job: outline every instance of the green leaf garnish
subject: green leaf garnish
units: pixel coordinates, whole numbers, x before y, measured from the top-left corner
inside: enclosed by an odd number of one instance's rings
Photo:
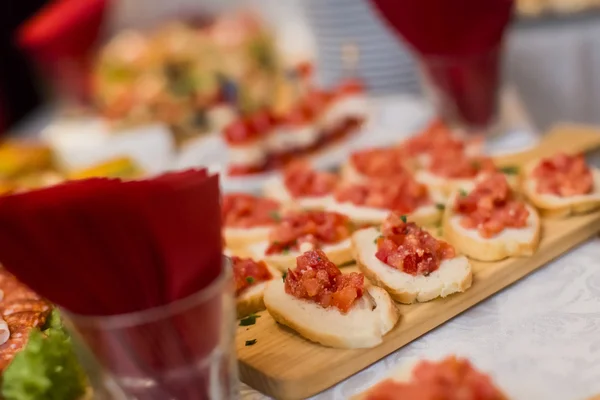
[[[403,215],[400,217],[403,223],[407,223],[407,219],[406,215]]]
[[[281,252],[281,253],[285,255],[288,254],[289,254],[290,250],[290,248],[288,247],[284,247]]]
[[[444,211],[445,209],[445,205],[441,203],[437,203],[436,206],[437,209],[441,211]]]
[[[250,346],[254,345],[257,341],[257,339],[251,339],[253,340],[248,340],[245,342],[245,346]]]
[[[256,281],[255,280],[253,277],[249,276],[247,278],[246,276],[246,281],[248,284],[252,284]]]
[[[287,271],[283,273],[282,278],[283,282],[285,282],[287,275],[288,274]]]
[[[277,222],[279,222],[281,219],[280,213],[277,211],[271,211],[269,214],[272,219]]]
[[[508,166],[500,168],[500,171],[504,174],[511,175],[515,175],[519,173],[519,167],[517,166]]]
[[[246,317],[240,320],[239,326],[248,326],[253,325],[256,323],[256,319],[260,317],[260,316],[261,315],[251,314]]]
[[[378,236],[374,239],[374,243],[377,244],[378,240],[384,236],[380,235]]]
[[[460,196],[465,197],[468,195],[467,191],[463,190],[465,189],[460,189],[459,192]]]

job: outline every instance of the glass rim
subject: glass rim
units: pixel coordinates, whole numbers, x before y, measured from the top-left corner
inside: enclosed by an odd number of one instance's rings
[[[101,315],[86,315],[73,313],[65,309],[61,308],[61,314],[72,322],[78,327],[84,326],[87,327],[102,325],[103,330],[109,330],[133,327],[146,323],[153,322],[179,314],[202,302],[212,298],[221,290],[232,275],[230,265],[231,259],[223,254],[222,259],[223,269],[217,278],[204,288],[186,297],[167,304],[142,310],[120,314],[103,316]]]

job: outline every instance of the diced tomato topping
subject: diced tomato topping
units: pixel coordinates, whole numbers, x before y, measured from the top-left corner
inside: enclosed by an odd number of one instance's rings
[[[318,115],[324,112],[330,104],[333,98],[332,94],[326,91],[322,90],[316,90],[312,89],[307,95],[305,101],[305,105],[313,115]]]
[[[336,97],[341,97],[350,95],[354,95],[364,93],[365,89],[364,83],[357,79],[348,79],[339,85],[336,91]]]
[[[230,145],[239,145],[251,143],[261,138],[266,132],[259,131],[257,128],[248,118],[240,117],[232,122],[224,128],[223,135],[225,141]]]
[[[272,279],[272,275],[268,269],[264,261],[258,261],[258,262],[248,258],[241,258],[233,256],[231,259],[236,287],[236,296],[249,287],[262,282]]]
[[[257,112],[253,114],[248,117],[248,124],[252,127],[250,128],[257,132],[257,136],[262,136],[268,134],[275,126],[276,122],[274,117],[269,110],[265,109]]]
[[[320,196],[324,196],[332,193],[337,183],[337,179],[336,175],[331,173],[313,170],[307,162],[294,162],[286,168],[283,175],[284,183],[287,189],[293,197]]]
[[[457,199],[454,207],[455,211],[463,215],[461,225],[468,229],[477,229],[480,235],[485,238],[490,238],[507,228],[522,228],[526,226],[529,212],[524,203],[515,199],[510,187],[504,175],[500,173],[496,173],[487,176],[479,182],[470,194],[462,193]]]
[[[440,120],[434,120],[420,133],[403,142],[400,147],[408,154],[412,156],[431,154],[438,152],[464,152],[468,145],[478,144],[481,140],[476,138],[465,141],[456,136],[449,127]]]
[[[542,193],[551,194],[563,197],[588,194],[594,189],[594,179],[591,170],[588,166],[583,155],[569,155],[560,153],[542,160],[533,171],[533,176],[537,182],[537,192]]]
[[[401,175],[388,179],[374,180],[367,182],[343,186],[337,189],[335,193],[335,199],[339,202],[349,202],[359,206],[378,208],[401,212],[402,213],[410,213],[419,207],[430,203],[431,201],[427,188],[413,179],[410,175]]]
[[[272,254],[283,253],[293,250],[298,250],[303,243],[309,243],[315,248],[319,248],[321,245],[337,243],[348,238],[356,228],[349,218],[339,213],[322,211],[297,211],[286,214],[276,226],[272,230],[270,236],[270,244],[265,254]]]
[[[422,361],[413,368],[411,380],[407,382],[400,382],[389,379],[378,384],[367,393],[366,400],[495,400],[506,400],[504,394],[494,385],[489,376],[476,370],[469,361],[452,356],[438,362]]]
[[[295,269],[289,269],[285,281],[285,292],[298,298],[313,301],[325,308],[336,307],[343,313],[348,312],[354,303],[364,295],[364,275],[356,272],[344,274],[329,260],[323,251],[319,250],[307,251],[297,258],[297,265]]]
[[[428,275],[439,268],[441,261],[455,257],[455,250],[451,245],[434,237],[411,222],[405,222],[406,218],[397,213],[391,213],[382,226],[382,234],[377,240],[377,251],[375,255],[379,260],[392,267],[411,275]]]
[[[373,148],[367,149],[353,153],[350,158],[351,165],[360,173],[368,177],[377,178],[388,178],[408,174],[406,167],[409,161],[404,151],[398,148]]]
[[[482,173],[492,173],[498,170],[491,159],[487,157],[467,157],[463,150],[457,151],[451,151],[442,149],[438,149],[431,153],[432,158],[429,167],[429,171],[436,175],[448,178],[473,178]]]
[[[223,224],[227,227],[238,228],[247,228],[268,226],[273,225],[278,217],[278,212],[280,208],[279,203],[273,200],[259,197],[244,193],[231,193],[223,196],[222,201],[221,208]]]

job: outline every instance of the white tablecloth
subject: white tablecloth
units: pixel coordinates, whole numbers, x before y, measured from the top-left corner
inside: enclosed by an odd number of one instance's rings
[[[315,400],[343,400],[367,388],[410,359],[419,358],[439,358],[452,353],[470,358],[478,367],[491,373],[496,382],[515,400],[583,400],[600,392],[600,239],[595,238],[457,317],[340,384],[314,397]],[[260,400],[268,398],[243,386],[242,400]]]

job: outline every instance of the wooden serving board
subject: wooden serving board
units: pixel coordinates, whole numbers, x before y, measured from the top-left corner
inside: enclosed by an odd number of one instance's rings
[[[301,399],[311,396],[340,382],[407,344],[532,272],[600,231],[600,212],[563,220],[542,220],[542,239],[538,250],[533,256],[525,258],[511,258],[503,261],[489,263],[473,261],[473,285],[468,291],[442,299],[410,305],[397,304],[402,316],[396,327],[384,337],[384,342],[375,348],[350,350],[329,348],[305,340],[290,329],[276,324],[267,312],[261,312],[256,324],[248,327],[238,327],[236,342],[241,380],[253,388],[278,399]],[[538,149],[501,161],[503,165],[520,165],[537,157],[559,151],[575,152],[590,151],[600,146],[600,132],[586,127],[564,126],[555,129],[547,136]],[[246,341],[257,339],[253,346],[246,346]]]

